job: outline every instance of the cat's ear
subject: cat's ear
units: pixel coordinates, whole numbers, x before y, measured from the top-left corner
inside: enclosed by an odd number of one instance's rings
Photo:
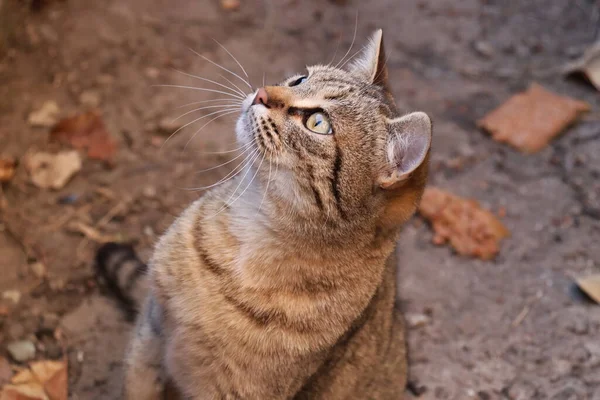
[[[379,178],[378,182],[380,187],[384,189],[392,189],[405,182],[416,169],[425,161],[431,145],[432,133],[432,124],[428,115],[422,112],[415,112],[404,116],[387,121],[388,135],[388,140],[386,146],[386,152],[387,164]]]
[[[356,72],[363,76],[369,83],[379,85],[383,87],[387,87],[387,82],[388,76],[386,64],[386,59],[383,42],[382,30],[380,28],[372,35],[368,43],[358,58],[350,65],[349,70],[352,72]]]

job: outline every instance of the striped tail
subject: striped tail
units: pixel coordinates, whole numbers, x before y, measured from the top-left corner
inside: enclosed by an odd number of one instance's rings
[[[102,280],[106,287],[117,300],[128,318],[133,321],[146,295],[148,286],[145,278],[147,270],[147,265],[140,260],[131,245],[114,243],[106,243],[99,248],[96,254],[95,262],[95,266],[98,278]]]

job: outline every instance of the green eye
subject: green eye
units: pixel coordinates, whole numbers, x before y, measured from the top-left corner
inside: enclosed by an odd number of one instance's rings
[[[313,132],[320,134],[333,134],[329,119],[321,112],[315,112],[308,117],[304,123],[307,129],[311,130]]]

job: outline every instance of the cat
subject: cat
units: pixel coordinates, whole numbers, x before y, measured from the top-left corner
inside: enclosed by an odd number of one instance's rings
[[[157,243],[146,272],[130,247],[108,243],[97,253],[97,267],[131,310],[144,299],[125,361],[124,398],[128,400],[181,399],[197,400],[214,399],[402,399],[407,379],[406,350],[402,318],[396,307],[396,270],[395,249],[400,227],[414,214],[427,180],[432,131],[431,119],[422,111],[399,116],[389,86],[381,29],[375,32],[359,57],[344,69],[325,64],[308,67],[307,73],[289,78],[278,85],[262,87],[244,98],[236,128],[237,141],[260,154],[246,168],[246,172],[210,190],[183,212]],[[275,168],[258,161],[266,157]],[[240,196],[236,194],[240,186],[246,188]]]

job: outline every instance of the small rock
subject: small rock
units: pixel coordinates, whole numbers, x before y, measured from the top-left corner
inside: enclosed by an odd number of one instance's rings
[[[12,342],[7,345],[7,350],[10,355],[15,361],[20,362],[26,362],[31,360],[35,357],[36,351],[35,345],[30,341],[24,340],[20,341]]]
[[[483,41],[478,41],[474,43],[474,48],[477,53],[487,58],[491,58],[494,54],[494,49],[491,45],[490,43]]]
[[[406,319],[408,326],[412,329],[422,327],[426,325],[431,321],[430,317],[424,314],[408,314],[407,316],[406,314]]]
[[[10,301],[14,304],[18,304],[20,302],[22,295],[20,291],[18,290],[7,290],[2,293],[2,298]]]
[[[46,101],[39,110],[30,113],[28,118],[28,122],[31,126],[38,127],[50,127],[56,124],[60,113],[60,109],[56,102],[52,101]]]
[[[80,95],[79,99],[81,104],[86,107],[91,108],[95,108],[99,106],[101,101],[101,98],[99,93],[95,91],[91,90],[87,90],[89,91],[85,91]]]
[[[47,271],[46,267],[43,263],[39,262],[34,262],[36,263],[30,264],[30,269],[34,276],[39,279],[42,279],[46,277]]]
[[[145,186],[143,190],[143,195],[148,198],[155,198],[157,194],[157,191],[155,187],[150,185],[146,186]]]
[[[234,11],[240,8],[240,0],[221,0],[221,6],[224,10],[229,11]]]
[[[146,77],[150,78],[151,79],[156,79],[158,78],[160,74],[160,70],[156,68],[152,67],[150,67],[146,69],[145,72]]]
[[[160,133],[168,135],[172,134],[183,126],[183,123],[182,123],[178,121],[174,121],[170,118],[164,118],[158,122],[158,129]]]
[[[0,387],[1,387],[5,384],[10,382],[10,380],[13,374],[9,364],[7,360],[5,358],[1,357],[0,358]]]

